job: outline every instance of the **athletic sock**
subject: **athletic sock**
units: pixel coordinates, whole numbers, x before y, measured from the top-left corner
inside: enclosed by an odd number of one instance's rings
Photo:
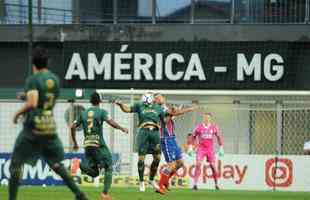
[[[155,175],[156,175],[159,164],[160,161],[156,160],[153,160],[152,165],[151,163],[150,174],[149,180],[152,181],[154,180]]]
[[[199,179],[200,173],[201,175],[201,170],[200,166],[195,165],[197,166],[195,167],[194,180],[194,185],[197,185]]]
[[[16,200],[17,198],[18,188],[20,184],[20,180],[21,174],[22,171],[20,167],[16,167],[15,170],[12,170],[10,169],[11,174],[11,176],[9,180],[9,200]],[[9,168],[15,168],[11,166],[11,167]]]
[[[145,166],[144,161],[139,160],[138,162],[138,166],[139,180],[140,182],[144,181],[144,172]]]
[[[105,170],[104,179],[104,185],[103,192],[104,194],[108,194],[109,191],[111,187],[112,182],[112,167],[110,167],[111,169],[107,169]]]

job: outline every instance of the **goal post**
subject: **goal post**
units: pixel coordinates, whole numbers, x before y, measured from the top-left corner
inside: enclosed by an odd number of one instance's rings
[[[98,92],[107,96],[114,96],[123,95],[130,96],[131,102],[125,103],[132,103],[134,99],[139,99],[138,96],[147,92],[152,91],[165,95],[169,104],[192,104],[193,101],[198,103],[200,110],[205,110],[214,113],[214,119],[222,129],[224,135],[226,152],[236,154],[272,154],[276,155],[283,154],[303,154],[303,143],[310,139],[310,126],[307,120],[310,116],[310,91],[260,90],[147,90],[149,89],[141,90],[132,89],[124,90],[99,89]],[[195,112],[183,116],[176,119],[176,127],[179,143],[184,143],[186,136],[202,118],[200,112]]]
[[[97,92],[109,95],[130,95],[143,94],[147,92],[152,91],[166,95],[188,95],[195,96],[204,95],[211,96],[209,95],[216,96],[245,96],[243,95],[252,96],[262,96],[260,95],[267,96],[310,96],[310,91],[306,90],[299,90],[295,91],[289,90],[164,90],[158,89],[160,90],[148,89],[136,89],[130,88],[132,89],[97,89]]]

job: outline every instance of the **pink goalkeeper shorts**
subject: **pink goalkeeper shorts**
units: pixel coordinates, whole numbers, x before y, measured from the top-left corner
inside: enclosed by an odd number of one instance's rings
[[[209,147],[209,148],[199,146],[197,151],[196,160],[201,161],[203,161],[206,156],[207,162],[211,163],[215,162],[215,156],[214,149]]]

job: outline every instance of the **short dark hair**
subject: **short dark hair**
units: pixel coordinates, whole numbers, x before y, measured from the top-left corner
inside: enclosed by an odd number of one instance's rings
[[[48,54],[47,49],[44,48],[40,46],[36,46],[33,50],[32,60],[33,66],[34,64],[36,68],[39,69],[47,68],[48,62]]]
[[[90,101],[92,105],[99,105],[101,102],[101,98],[99,94],[100,93],[94,92],[91,94]]]

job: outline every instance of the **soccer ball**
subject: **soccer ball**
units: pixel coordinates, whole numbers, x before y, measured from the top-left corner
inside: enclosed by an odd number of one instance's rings
[[[147,94],[142,95],[142,99],[141,99],[143,103],[148,104],[154,103],[153,102],[154,99],[153,94],[149,93],[145,93]]]

